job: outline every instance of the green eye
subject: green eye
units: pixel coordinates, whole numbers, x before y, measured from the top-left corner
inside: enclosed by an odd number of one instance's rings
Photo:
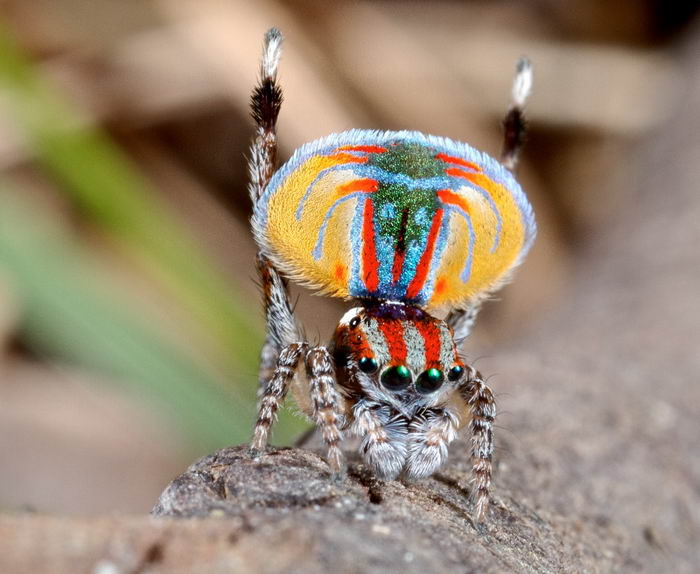
[[[369,357],[363,357],[359,360],[358,365],[359,369],[364,372],[369,374],[374,373],[378,369],[378,365],[377,361],[373,358]]]
[[[416,389],[421,393],[426,394],[434,392],[441,387],[444,381],[444,375],[439,369],[431,368],[421,373],[416,382]]]
[[[396,391],[405,389],[411,384],[411,372],[405,365],[398,365],[387,368],[381,375],[381,382],[383,386],[389,390]]]

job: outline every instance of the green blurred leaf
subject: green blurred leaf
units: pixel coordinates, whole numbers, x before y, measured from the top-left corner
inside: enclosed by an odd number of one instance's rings
[[[253,407],[251,401],[235,400],[199,365],[174,344],[168,342],[131,309],[128,300],[120,300],[86,263],[90,259],[77,246],[51,228],[39,213],[19,204],[7,191],[0,191],[0,270],[20,296],[25,334],[31,343],[43,351],[64,356],[116,377],[120,383],[131,385],[133,392],[166,405],[172,417],[197,448],[212,448],[247,439],[251,430]]]
[[[116,237],[138,258],[147,262],[148,266],[196,315],[222,345],[222,353],[226,352],[238,368],[254,371],[262,338],[255,314],[251,316],[250,308],[236,297],[231,287],[210,262],[209,257],[169,215],[167,207],[158,200],[148,184],[115,145],[99,131],[82,123],[79,114],[49,90],[11,40],[6,30],[0,25],[0,81],[7,94],[16,119],[28,138],[32,150],[75,203],[96,224]]]
[[[242,301],[186,230],[172,217],[145,180],[115,145],[97,129],[81,121],[79,113],[49,89],[17,47],[4,26],[0,22],[0,82],[17,120],[37,158],[92,223],[111,236],[149,269],[206,330],[212,340],[219,345],[215,358],[233,381],[242,381],[241,372],[248,375],[245,385],[236,385],[242,400],[229,414],[237,423],[226,422],[224,412],[231,403],[213,401],[215,381],[209,380],[193,365],[186,362],[154,335],[128,322],[86,284],[78,284],[81,296],[73,295],[71,271],[60,268],[56,260],[45,261],[15,242],[15,251],[7,251],[5,256],[10,259],[33,308],[31,327],[26,331],[47,346],[87,363],[109,368],[137,381],[144,381],[152,391],[183,406],[189,403],[195,411],[190,418],[194,432],[221,440],[225,429],[229,429],[229,441],[241,440],[249,435],[250,426],[242,427],[238,421],[251,421],[254,413],[253,398],[257,384],[255,375],[262,336],[258,320],[258,307]],[[283,415],[274,436],[285,443],[305,425],[298,419]],[[103,347],[74,340],[66,347],[63,320],[79,329],[73,332],[90,339],[93,330]],[[50,270],[62,281],[64,297],[58,299],[42,280]],[[87,307],[80,309],[83,300],[94,303],[96,316],[92,323]],[[179,391],[172,391],[165,383],[165,375],[175,377]],[[202,386],[202,397],[196,397],[197,384]],[[174,352],[168,367],[165,358]],[[211,420],[204,414],[212,407]],[[79,257],[74,257],[73,265],[79,265]],[[4,233],[8,243],[12,236]]]

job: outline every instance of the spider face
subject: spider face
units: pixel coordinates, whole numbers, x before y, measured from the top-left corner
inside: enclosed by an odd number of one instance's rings
[[[458,356],[451,329],[445,322],[435,318],[419,308],[398,303],[382,303],[377,305],[353,308],[344,315],[336,329],[333,342],[334,356],[339,384],[350,397],[365,397],[391,405],[400,412],[409,417],[444,400],[445,395],[452,393],[464,374],[464,365]]]

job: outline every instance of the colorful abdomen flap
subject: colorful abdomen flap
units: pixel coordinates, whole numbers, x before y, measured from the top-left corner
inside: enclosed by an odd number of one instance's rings
[[[416,132],[386,132],[354,130],[329,136],[302,146],[274,176],[254,209],[253,224],[261,248],[285,274],[296,281],[334,296],[402,301],[428,308],[465,305],[499,285],[513,267],[520,263],[534,239],[536,228],[531,206],[512,174],[495,160],[465,144]]]

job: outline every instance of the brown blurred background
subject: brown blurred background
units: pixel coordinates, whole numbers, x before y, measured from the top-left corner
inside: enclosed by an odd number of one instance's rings
[[[21,198],[22,206],[0,223],[0,318],[0,508],[80,513],[148,510],[165,484],[196,456],[221,445],[245,441],[254,409],[255,353],[263,328],[253,265],[254,248],[248,229],[245,153],[252,131],[246,103],[255,79],[262,34],[273,24],[286,35],[280,74],[285,96],[279,127],[282,160],[304,141],[349,128],[414,129],[462,140],[497,156],[515,60],[526,53],[535,65],[535,89],[528,108],[531,129],[519,176],[535,207],[540,231],[535,247],[515,279],[484,312],[467,350],[469,357],[492,354],[556,309],[575,282],[578,262],[590,255],[590,244],[634,199],[637,168],[632,152],[640,141],[654,137],[682,96],[684,75],[675,54],[693,28],[694,3],[585,0],[374,2],[191,0],[6,0],[0,3],[3,42],[17,47],[0,58],[0,196]],[[297,291],[299,312],[312,339],[327,340],[345,305]],[[276,437],[286,443],[301,426],[291,421]]]

